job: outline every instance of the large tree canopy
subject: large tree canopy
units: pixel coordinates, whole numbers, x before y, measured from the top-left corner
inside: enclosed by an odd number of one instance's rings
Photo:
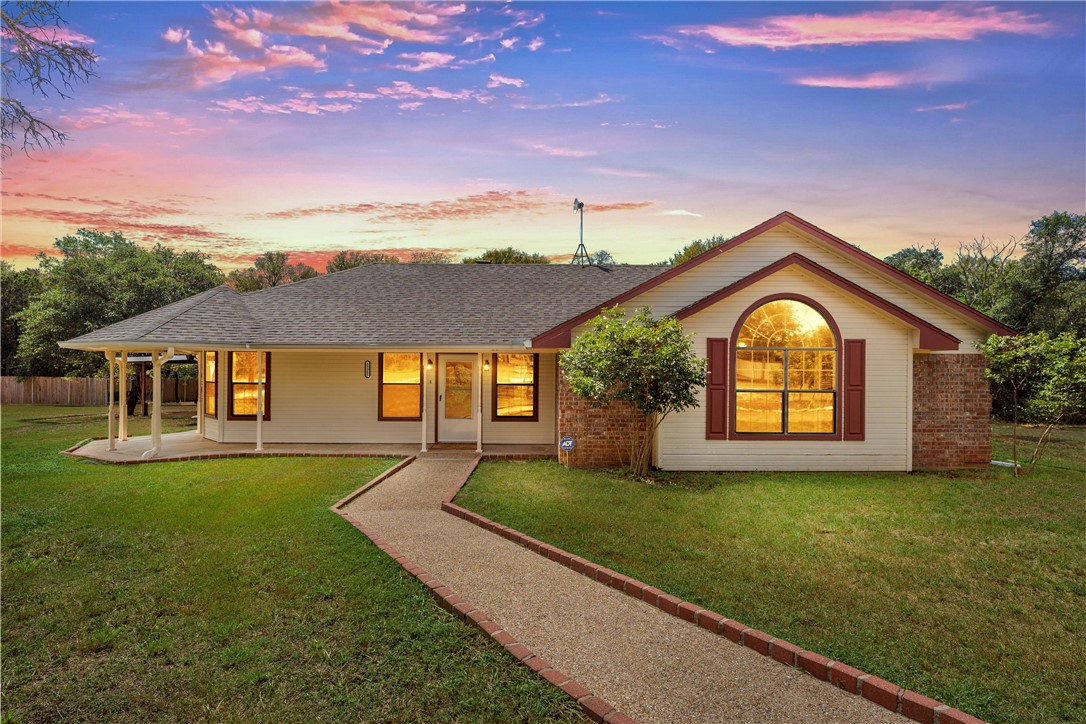
[[[2,358],[0,358],[0,369],[3,375],[18,374],[16,355],[22,327],[18,314],[28,306],[32,299],[41,292],[42,284],[40,271],[36,269],[15,270],[11,264],[5,261],[0,261],[0,317],[2,324],[0,331],[0,344],[2,344]]]
[[[226,281],[239,292],[248,292],[282,285],[321,275],[312,267],[303,263],[292,264],[288,262],[289,254],[284,252],[266,252],[255,259],[253,266],[247,269],[231,271]]]
[[[42,291],[14,316],[21,329],[16,358],[19,373],[26,375],[93,375],[106,364],[102,355],[58,348],[57,343],[190,296],[222,283],[222,275],[206,256],[195,252],[180,253],[161,245],[145,249],[124,238],[122,234],[81,229],[75,234],[58,239],[55,243],[60,258],[38,254]]]
[[[550,264],[550,259],[544,255],[520,250],[510,247],[498,249],[489,249],[476,257],[468,257],[461,260],[466,264],[486,263],[497,264]]]

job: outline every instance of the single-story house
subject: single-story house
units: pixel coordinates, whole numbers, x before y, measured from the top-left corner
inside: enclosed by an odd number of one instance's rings
[[[680,320],[709,366],[709,384],[700,394],[700,407],[669,416],[659,430],[653,464],[665,470],[907,470],[988,464],[990,396],[975,343],[1012,330],[786,211],[679,266],[475,265],[374,264],[243,295],[224,285],[62,343],[62,347],[103,352],[117,364],[127,353],[150,352],[163,361],[180,352],[197,356],[200,377],[199,430],[212,443],[417,443],[422,451],[437,443],[557,445],[563,435],[576,439],[569,462],[583,466],[615,464],[628,444],[630,415],[618,408],[593,409],[574,396],[562,379],[557,358],[605,307],[645,307]],[[158,454],[161,424],[155,424],[152,455]]]

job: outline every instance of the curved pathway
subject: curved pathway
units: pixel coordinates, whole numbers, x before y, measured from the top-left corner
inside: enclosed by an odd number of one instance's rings
[[[419,459],[340,508],[464,597],[524,645],[634,719],[646,724],[673,722],[904,722],[905,718],[671,615],[586,577],[485,530],[440,510],[441,501],[450,494],[471,470],[472,462],[450,456]]]

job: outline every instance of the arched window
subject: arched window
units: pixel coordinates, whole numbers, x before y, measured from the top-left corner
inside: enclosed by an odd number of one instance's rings
[[[811,305],[797,299],[773,299],[751,311],[738,331],[735,345],[734,430],[736,434],[779,435],[834,435],[837,431],[838,341],[833,329],[822,314]]]

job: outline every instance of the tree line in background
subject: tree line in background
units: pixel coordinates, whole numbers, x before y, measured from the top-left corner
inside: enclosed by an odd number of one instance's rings
[[[1034,222],[1022,240],[997,243],[982,237],[961,245],[949,261],[936,241],[902,249],[885,258],[885,262],[1025,334],[987,345],[997,415],[1006,419],[1081,421],[1083,413],[1076,397],[1086,399],[1086,390],[1079,394],[1086,354],[1086,215],[1055,212]],[[226,283],[243,293],[317,277],[322,273],[305,263],[291,263],[288,252],[272,251],[258,256],[251,267],[224,275],[205,255],[195,252],[178,252],[160,244],[145,249],[118,233],[82,229],[55,242],[59,256],[39,254],[37,268],[16,271],[8,262],[0,263],[0,300],[2,304],[2,372],[6,375],[79,376],[101,374],[105,368],[102,355],[58,348],[57,343]],[[386,253],[342,249],[327,261],[325,274],[374,263],[402,263],[399,257]],[[460,263],[551,263],[548,257],[506,246],[461,259]],[[719,235],[693,241],[660,265],[678,265],[729,240]],[[407,263],[454,263],[448,253],[435,249],[413,251]],[[591,256],[594,264],[615,264],[613,256],[602,249]],[[1058,397],[1069,404],[1053,406]]]

